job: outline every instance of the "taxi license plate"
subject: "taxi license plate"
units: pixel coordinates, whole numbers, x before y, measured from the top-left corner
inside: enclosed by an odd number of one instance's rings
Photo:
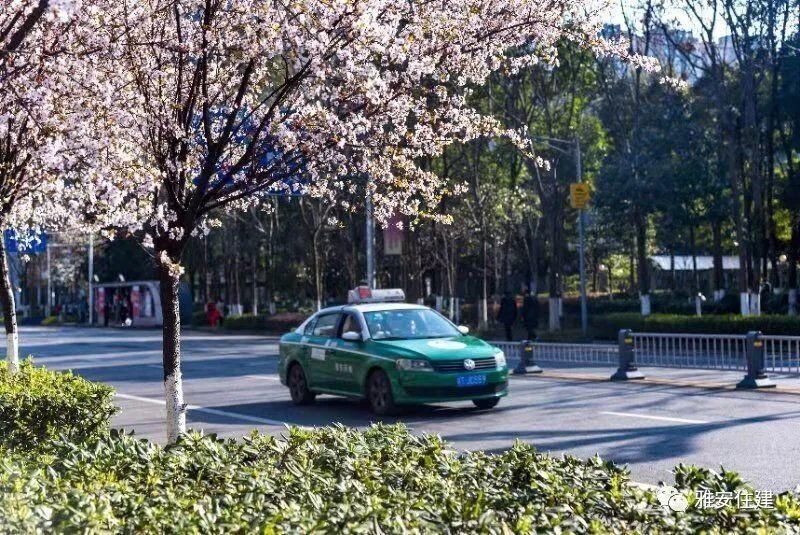
[[[463,387],[478,386],[485,385],[487,381],[487,377],[486,374],[474,374],[468,375],[458,376],[456,379],[458,387]]]

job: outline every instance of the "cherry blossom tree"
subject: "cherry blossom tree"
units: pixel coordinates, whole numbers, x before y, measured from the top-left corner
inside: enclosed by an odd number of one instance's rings
[[[244,210],[263,195],[296,190],[352,208],[344,199],[371,194],[378,219],[386,220],[396,209],[403,214],[444,218],[431,212],[445,185],[439,177],[418,165],[419,160],[439,154],[449,143],[502,134],[521,144],[518,133],[505,130],[467,105],[471,88],[483,84],[491,73],[541,62],[557,62],[555,44],[564,37],[604,54],[621,51],[597,38],[599,5],[563,0],[357,0],[268,1],[264,0],[97,0],[93,32],[106,46],[92,57],[91,69],[102,81],[97,102],[109,107],[114,127],[107,136],[120,160],[118,179],[124,186],[126,208],[137,216],[131,227],[153,251],[159,275],[163,313],[163,359],[169,442],[174,442],[186,427],[180,365],[180,327],[177,298],[182,256],[188,240],[211,226],[214,210]]]
[[[80,30],[87,27],[78,23],[79,2],[71,0],[12,0],[0,4],[0,232],[9,229],[27,229],[54,221],[67,214],[77,214],[77,199],[65,190],[91,195],[94,189],[89,187],[71,188],[67,185],[72,172],[85,171],[93,137],[83,133],[85,126],[96,119],[80,96],[80,86],[75,83],[78,65],[69,47],[81,36]],[[14,293],[11,287],[4,239],[0,239],[0,295],[7,339],[6,357],[12,374],[18,369],[18,338]],[[93,173],[88,172],[80,178],[88,184]]]

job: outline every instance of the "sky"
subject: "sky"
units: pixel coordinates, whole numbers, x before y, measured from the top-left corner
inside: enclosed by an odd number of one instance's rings
[[[611,23],[625,25],[624,13],[638,24],[644,11],[637,8],[644,3],[643,1],[631,0],[610,0],[612,5],[609,11],[609,20]],[[691,30],[698,34],[699,27],[692,17],[688,16],[684,11],[683,7],[685,4],[685,0],[666,0],[666,4],[670,6],[665,9],[665,14],[668,19],[677,21],[677,25],[684,29]],[[719,38],[729,33],[725,24],[721,17],[718,15],[715,31],[715,37]],[[710,18],[712,12],[710,9],[705,9]]]

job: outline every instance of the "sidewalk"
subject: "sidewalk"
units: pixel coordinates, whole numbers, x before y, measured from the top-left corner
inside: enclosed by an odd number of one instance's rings
[[[744,377],[744,372],[740,371],[707,370],[703,369],[644,367],[639,368],[646,378],[635,382],[645,384],[714,389],[734,390],[737,383]],[[540,361],[536,363],[543,369],[543,374],[533,374],[524,376],[528,378],[535,378],[539,377],[583,381],[609,381],[612,374],[616,371],[616,367],[586,365]],[[776,383],[777,387],[760,389],[759,392],[800,395],[800,376],[793,374],[774,374],[768,373],[769,378]],[[510,363],[512,368],[517,362]]]

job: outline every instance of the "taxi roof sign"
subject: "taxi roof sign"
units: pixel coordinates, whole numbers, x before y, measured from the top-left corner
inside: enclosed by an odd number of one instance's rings
[[[405,295],[402,289],[371,289],[366,286],[360,286],[348,292],[348,304],[355,304],[397,302],[403,302],[405,299]]]

